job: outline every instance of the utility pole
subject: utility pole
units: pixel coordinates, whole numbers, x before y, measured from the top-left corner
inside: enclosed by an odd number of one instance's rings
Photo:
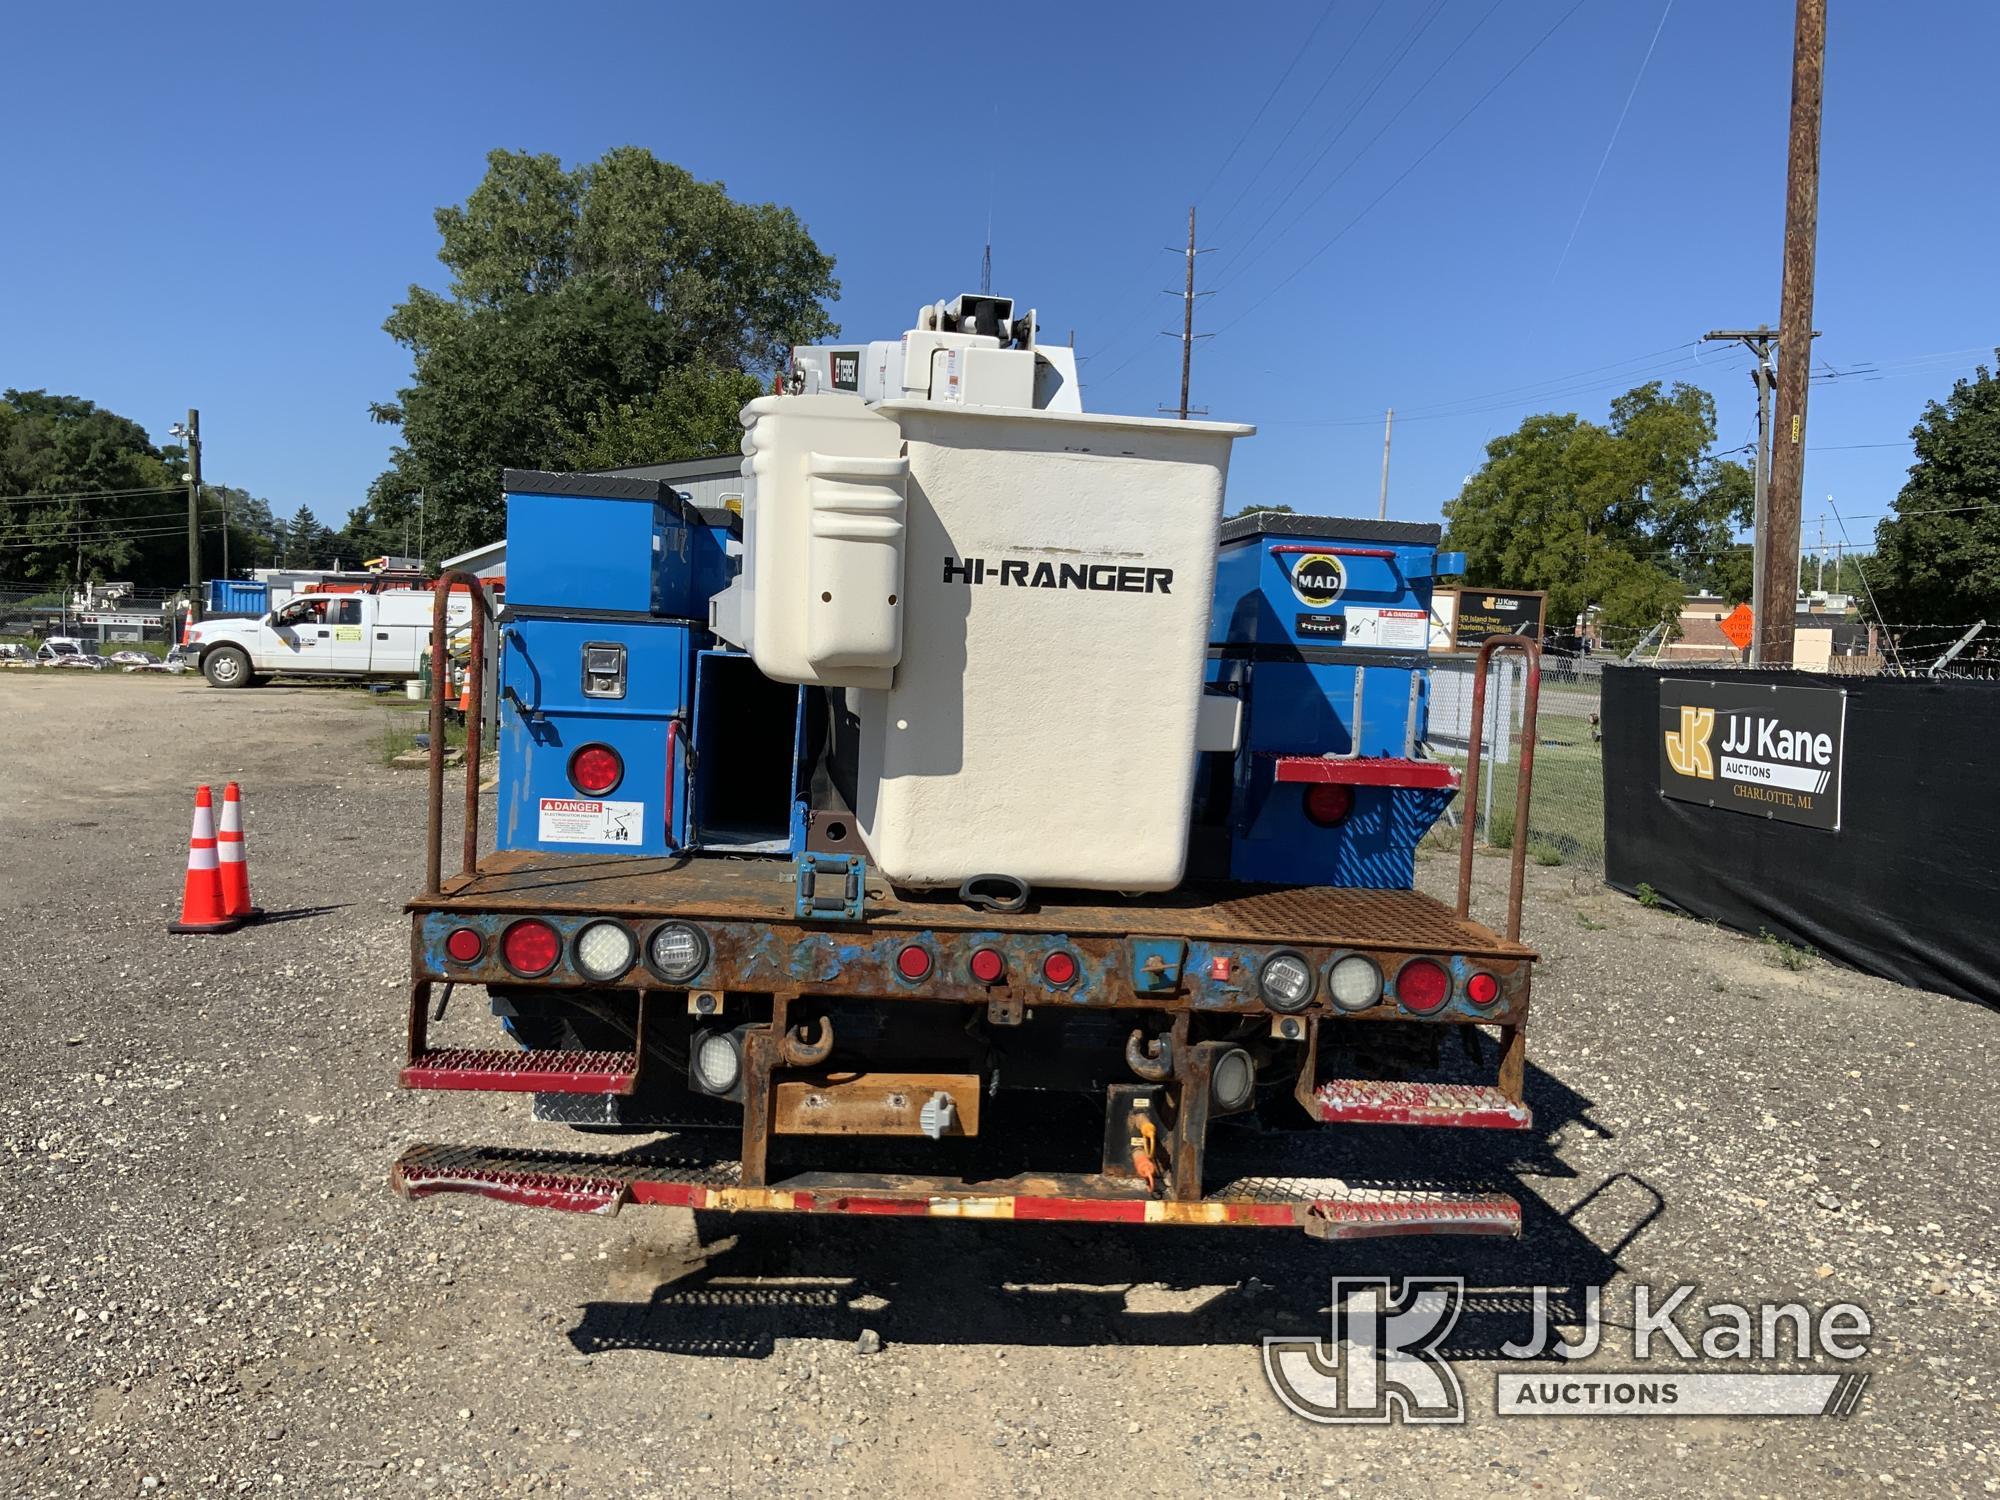
[[[189,408],[185,425],[176,423],[170,430],[171,435],[183,439],[187,453],[188,516],[187,521],[189,621],[198,621],[202,618],[200,597],[201,575],[199,532],[199,496],[201,484],[201,446],[198,409]]]
[[[1387,408],[1385,422],[1380,497],[1378,503],[1378,520],[1385,520],[1389,481],[1391,436],[1393,424],[1393,408]]]
[[[1811,352],[1826,10],[1825,0],[1797,0],[1776,401],[1777,438],[1773,449],[1767,506],[1771,540],[1764,567],[1767,602],[1777,605],[1776,592],[1793,584],[1800,530],[1805,428]],[[1767,664],[1789,667],[1793,660],[1795,606],[1788,600],[1758,624]]]
[[[1184,304],[1183,328],[1178,335],[1168,331],[1164,336],[1180,338],[1182,346],[1180,394],[1178,413],[1179,420],[1187,420],[1191,414],[1204,415],[1206,410],[1190,407],[1191,356],[1194,340],[1212,335],[1193,333],[1195,299],[1212,293],[1195,291],[1195,268],[1197,255],[1212,252],[1207,248],[1198,248],[1196,242],[1196,209],[1191,205],[1188,220],[1188,237],[1185,252],[1186,265],[1184,290],[1177,293],[1169,289],[1166,294],[1182,296]],[[1167,247],[1170,253],[1183,253],[1175,247]],[[1171,411],[1175,408],[1161,407],[1161,411]]]
[[[1825,514],[1821,513],[1818,520],[1817,543],[1816,549],[1817,559],[1815,592],[1825,593],[1825,575],[1826,547],[1824,526]]]
[[[1703,341],[1739,342],[1751,350],[1757,361],[1750,373],[1757,392],[1758,434],[1755,468],[1753,523],[1753,571],[1752,588],[1753,634],[1750,651],[1750,666],[1763,664],[1763,623],[1766,618],[1764,562],[1769,520],[1768,512],[1771,442],[1771,399],[1775,386],[1775,369],[1771,358],[1778,338],[1767,324],[1752,330],[1713,330],[1703,336]]]

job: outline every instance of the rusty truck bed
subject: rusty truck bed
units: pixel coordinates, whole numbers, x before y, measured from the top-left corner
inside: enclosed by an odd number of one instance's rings
[[[1455,912],[1421,891],[1308,887],[1192,887],[1128,898],[1087,891],[1043,892],[1021,913],[998,913],[961,904],[952,893],[911,894],[871,879],[867,891],[867,925],[1007,932],[1061,931],[1082,935],[1170,935],[1199,940],[1313,944],[1334,941],[1357,948],[1442,949],[1490,959],[1533,959],[1535,951]],[[789,860],[775,858],[663,857],[506,851],[486,857],[474,876],[447,877],[439,894],[419,896],[408,905],[411,911],[580,914],[794,923]]]

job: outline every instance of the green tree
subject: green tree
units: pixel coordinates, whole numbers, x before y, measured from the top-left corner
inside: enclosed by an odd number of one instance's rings
[[[1595,605],[1605,626],[1619,632],[1644,630],[1673,616],[1686,589],[1723,582],[1735,548],[1735,530],[1750,520],[1755,487],[1748,468],[1709,455],[1715,436],[1714,400],[1698,387],[1651,382],[1613,400],[1607,424],[1594,423],[1573,413],[1536,415],[1488,445],[1485,463],[1444,508],[1451,548],[1466,552],[1468,584],[1548,591],[1548,619],[1562,622]]]
[[[745,404],[764,392],[758,377],[744,372],[700,366],[684,366],[665,373],[655,391],[635,400],[601,407],[586,418],[585,431],[568,446],[566,463],[577,469],[592,470],[722,455],[738,449],[743,434],[738,415]]]
[[[138,424],[82,398],[11,389],[0,394],[0,576],[66,589],[85,579],[125,578],[155,587],[159,534],[175,525],[181,454],[176,448],[156,448]],[[185,542],[179,576],[185,575]]]
[[[383,326],[414,358],[414,382],[373,413],[402,430],[390,471],[371,492],[368,525],[394,524],[419,490],[427,512],[426,541],[433,556],[488,540],[499,528],[500,471],[507,467],[563,467],[604,451],[647,461],[670,457],[634,446],[651,435],[706,446],[717,430],[715,413],[731,393],[760,386],[794,344],[829,338],[839,331],[822,304],[838,295],[831,265],[789,208],[735,202],[719,182],[703,182],[641,148],[624,147],[570,170],[551,155],[491,152],[484,179],[464,203],[437,211],[441,260],[452,274],[445,294],[414,286]]]
[[[1884,619],[1895,624],[1967,624],[1982,619],[2000,623],[2000,376],[1982,364],[1973,378],[1959,378],[1944,401],[1929,401],[1912,432],[1917,458],[1895,502],[1897,515],[1878,524],[1875,555],[1866,572]]]
[[[1226,516],[1225,520],[1232,520],[1244,516],[1262,513],[1271,513],[1292,514],[1296,513],[1293,507],[1283,504],[1254,504],[1245,507]]]

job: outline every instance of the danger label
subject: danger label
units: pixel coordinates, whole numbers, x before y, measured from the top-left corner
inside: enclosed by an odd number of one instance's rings
[[[538,840],[547,843],[627,844],[640,842],[643,835],[645,806],[643,802],[588,799],[541,798],[539,804]]]
[[[1350,608],[1346,612],[1346,643],[1350,645],[1420,650],[1427,649],[1429,640],[1429,617],[1426,611],[1384,608]]]

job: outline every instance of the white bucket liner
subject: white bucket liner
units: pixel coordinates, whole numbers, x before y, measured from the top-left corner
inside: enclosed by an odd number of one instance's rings
[[[873,410],[900,429],[908,470],[900,658],[888,685],[845,693],[860,722],[856,825],[874,863],[893,883],[953,887],[974,874],[1002,874],[1037,885],[1140,891],[1172,888],[1183,878],[1219,527],[1230,444],[1255,429],[1236,425],[889,400]]]

